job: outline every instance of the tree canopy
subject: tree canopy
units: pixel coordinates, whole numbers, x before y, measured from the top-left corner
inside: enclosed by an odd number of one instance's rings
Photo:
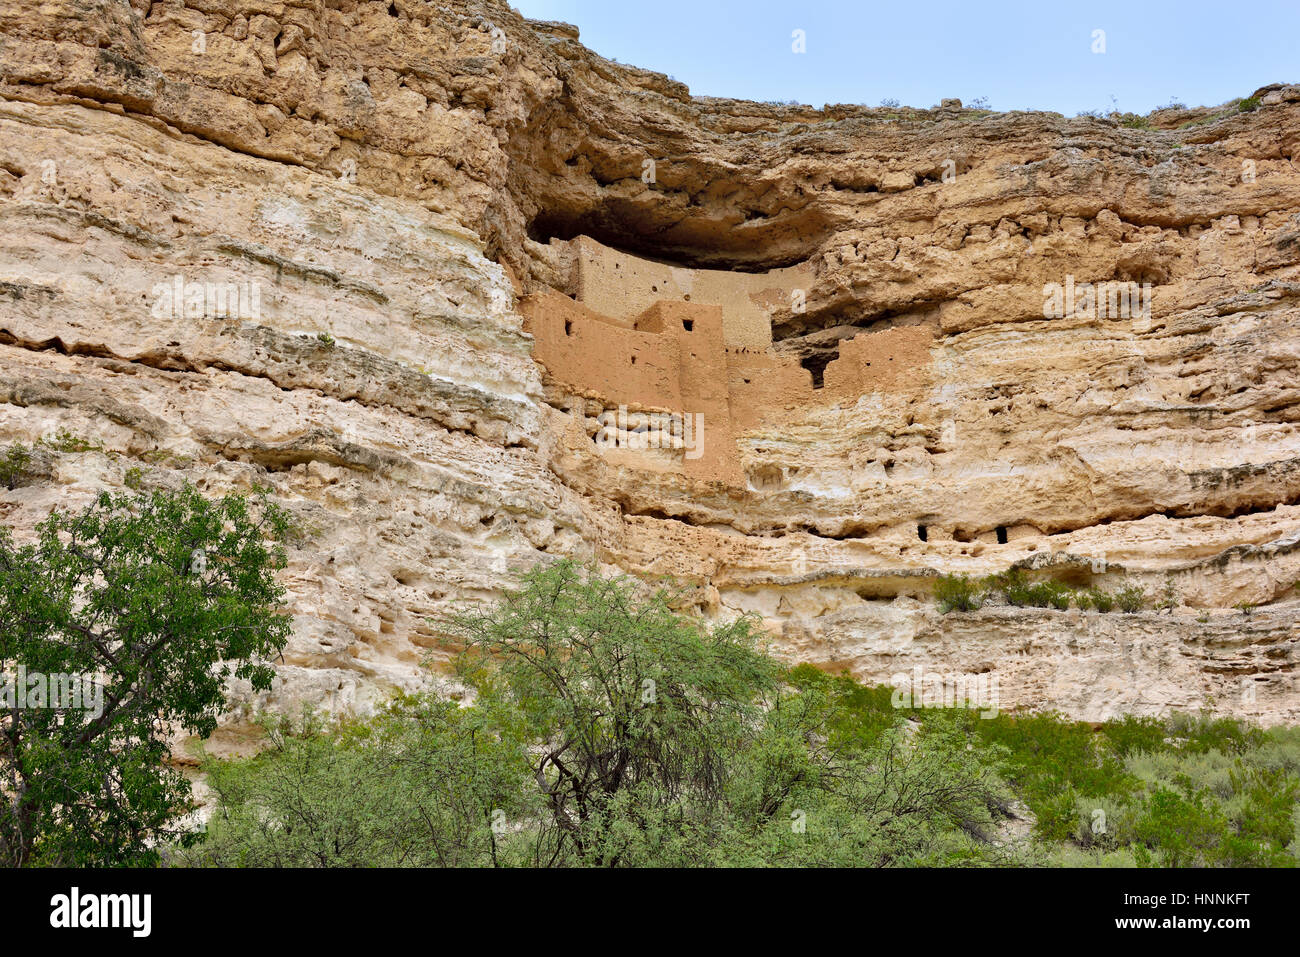
[[[208,736],[226,707],[226,683],[233,676],[247,680],[255,690],[268,690],[274,673],[269,660],[282,650],[290,632],[290,617],[279,608],[284,592],[274,576],[286,563],[284,545],[292,530],[288,514],[262,496],[229,495],[212,502],[188,484],[180,489],[101,495],[78,514],[56,510],[38,528],[37,542],[19,546],[0,528],[0,669],[12,692],[0,715],[0,863],[74,866],[151,864],[158,859],[158,842],[182,837],[176,821],[190,809],[188,782],[165,763],[174,731]],[[80,699],[46,700],[55,684],[82,689]]]

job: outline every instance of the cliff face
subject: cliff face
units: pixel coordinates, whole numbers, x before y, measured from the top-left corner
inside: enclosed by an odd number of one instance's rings
[[[1083,717],[1210,705],[1271,721],[1300,719],[1300,376],[1300,87],[1266,88],[1259,110],[1162,111],[1144,128],[1046,113],[786,107],[695,97],[664,76],[606,61],[580,45],[572,27],[523,21],[502,3],[54,0],[0,11],[0,446],[66,430],[88,440],[46,452],[14,491],[0,491],[0,520],[24,534],[54,505],[75,506],[139,467],[147,484],[192,481],[213,492],[266,484],[316,532],[288,573],[295,627],[273,703],[363,707],[390,688],[418,683],[422,654],[445,654],[436,618],[457,603],[497,594],[511,566],[573,554],[641,575],[670,573],[695,584],[703,615],[758,611],[783,655],[879,680],[915,669],[997,675],[1002,706],[1053,706]],[[1182,602],[1172,613],[1105,614],[998,606],[941,617],[930,596],[937,573],[1000,571],[1018,563],[1083,584],[1173,586]],[[700,457],[672,429],[620,428],[618,405],[661,424],[703,414]]]

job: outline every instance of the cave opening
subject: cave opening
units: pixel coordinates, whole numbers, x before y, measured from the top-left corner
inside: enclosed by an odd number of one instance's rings
[[[928,542],[928,530],[926,525],[917,525],[917,531],[919,540],[923,542]]]
[[[1008,538],[1007,528],[1004,526],[998,526],[996,529],[996,538],[998,544],[1007,544]]]
[[[612,249],[665,265],[683,268],[724,270],[747,273],[755,273],[798,265],[813,256],[819,240],[813,235],[777,245],[751,239],[742,240],[702,229],[699,233],[679,229],[676,236],[669,236],[662,225],[648,220],[641,211],[625,211],[607,206],[598,206],[589,210],[541,210],[529,221],[525,231],[530,240],[545,245],[554,240],[567,242],[584,235]]]
[[[836,358],[838,350],[834,352],[827,351],[811,353],[800,358],[800,365],[811,373],[812,379],[812,386],[815,391],[824,388],[824,375],[826,367]]]

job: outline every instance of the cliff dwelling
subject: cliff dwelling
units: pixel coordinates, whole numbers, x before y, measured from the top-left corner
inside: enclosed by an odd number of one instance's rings
[[[527,331],[534,337],[534,357],[552,379],[574,393],[633,410],[702,416],[704,440],[699,458],[681,457],[681,470],[692,478],[743,487],[746,481],[736,448],[737,435],[810,407],[852,403],[868,393],[915,387],[923,381],[931,364],[932,331],[928,326],[912,325],[860,333],[837,342],[838,356],[810,369],[793,354],[773,348],[773,317],[797,311],[815,277],[810,263],[755,273],[674,266],[613,249],[583,235],[568,241],[553,241],[570,267],[570,283],[565,289],[546,288],[524,297],[520,307]]]

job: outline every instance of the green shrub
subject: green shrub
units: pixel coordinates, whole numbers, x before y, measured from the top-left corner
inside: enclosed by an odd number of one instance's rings
[[[60,427],[53,436],[45,436],[38,440],[40,444],[53,451],[68,454],[104,450],[104,446],[99,443],[95,443],[66,429]]]
[[[1078,796],[1072,788],[1068,786],[1062,790],[1039,799],[1033,806],[1036,818],[1034,833],[1046,841],[1062,842],[1074,839],[1078,831],[1081,821],[1077,806]]]
[[[19,442],[8,447],[0,457],[0,483],[12,492],[18,481],[24,474],[31,460],[31,450]]]
[[[1239,112],[1243,113],[1256,111],[1260,106],[1260,98],[1254,97],[1248,97],[1241,100],[1238,104],[1237,108]]]
[[[1008,603],[1020,607],[1051,607],[1060,610],[1068,609],[1075,594],[1074,590],[1063,582],[1048,580],[1029,584],[1019,583],[1009,585],[1005,591]]]
[[[1091,607],[1102,613],[1107,613],[1113,610],[1115,603],[1115,597],[1099,587],[1093,586],[1080,593],[1080,608]]]
[[[1126,846],[1114,850],[1086,849],[1067,844],[1051,849],[1041,861],[1041,866],[1060,868],[1137,868],[1137,861],[1131,848]]]
[[[1216,718],[1207,714],[1194,716],[1176,712],[1169,717],[1168,722],[1172,735],[1179,739],[1186,750],[1201,753],[1213,750],[1228,754],[1241,754],[1261,746],[1267,738],[1263,730],[1238,718],[1224,717]]]
[[[1038,583],[1030,583],[1022,579],[1008,582],[1003,589],[1003,593],[1008,603],[1017,607],[1041,606],[1045,601],[1039,602],[1042,594],[1038,587]]]
[[[1013,715],[1003,714],[991,719],[978,719],[975,732],[988,744],[995,744],[1007,750],[1006,766],[1009,776],[1036,815],[1050,819],[1038,830],[1043,836],[1060,834],[1067,816],[1071,822],[1067,830],[1074,827],[1073,798],[1067,815],[1064,803],[1056,803],[1062,790],[1068,787],[1082,797],[1125,796],[1137,786],[1138,780],[1126,771],[1120,759],[1108,749],[1099,747],[1098,737],[1087,723],[1070,721],[1053,712]]]
[[[1025,585],[1028,581],[1024,570],[1020,568],[1009,568],[1002,572],[991,574],[984,579],[983,583],[986,590],[1000,592],[1004,594],[1010,589]]]
[[[858,753],[879,741],[884,734],[896,725],[900,711],[894,707],[894,689],[886,685],[872,686],[861,684],[847,674],[831,675],[810,664],[801,664],[790,670],[785,680],[802,693],[826,697],[831,713],[826,725],[830,744]],[[908,714],[915,714],[918,708],[908,708]]]
[[[1182,601],[1172,576],[1166,576],[1161,594],[1155,605],[1156,610],[1172,612]]]
[[[935,597],[941,612],[946,614],[952,611],[972,611],[981,607],[984,599],[984,590],[979,583],[965,574],[958,575],[942,575],[936,582],[934,590]]]
[[[1046,583],[1047,601],[1050,606],[1059,610],[1068,610],[1075,595],[1075,590],[1062,582],[1053,581]]]
[[[1221,862],[1221,846],[1228,835],[1228,821],[1217,804],[1202,790],[1187,789],[1183,794],[1166,787],[1158,787],[1145,802],[1143,813],[1136,826],[1137,854],[1140,866],[1184,867],[1213,865]]]
[[[1127,715],[1120,719],[1104,722],[1101,728],[1101,733],[1108,741],[1112,749],[1123,758],[1135,753],[1148,753],[1168,750],[1170,746],[1166,739],[1170,734],[1164,719]]]
[[[1295,815],[1297,797],[1300,793],[1300,779],[1280,768],[1260,768],[1244,766],[1239,762],[1230,775],[1235,798],[1241,799],[1233,819],[1239,835],[1261,847],[1270,848],[1275,852],[1282,851],[1294,841],[1296,828]]]
[[[1141,611],[1147,600],[1146,591],[1139,586],[1130,584],[1121,588],[1114,596],[1115,603],[1124,613],[1135,613]]]
[[[537,810],[522,805],[527,756],[518,738],[484,726],[482,712],[425,696],[400,696],[372,720],[329,723],[308,712],[296,723],[275,716],[263,719],[267,747],[252,759],[207,760],[202,764],[220,804],[201,846],[180,855],[183,864],[228,867],[489,866],[527,862],[510,856],[509,841],[498,820],[518,820]]]

